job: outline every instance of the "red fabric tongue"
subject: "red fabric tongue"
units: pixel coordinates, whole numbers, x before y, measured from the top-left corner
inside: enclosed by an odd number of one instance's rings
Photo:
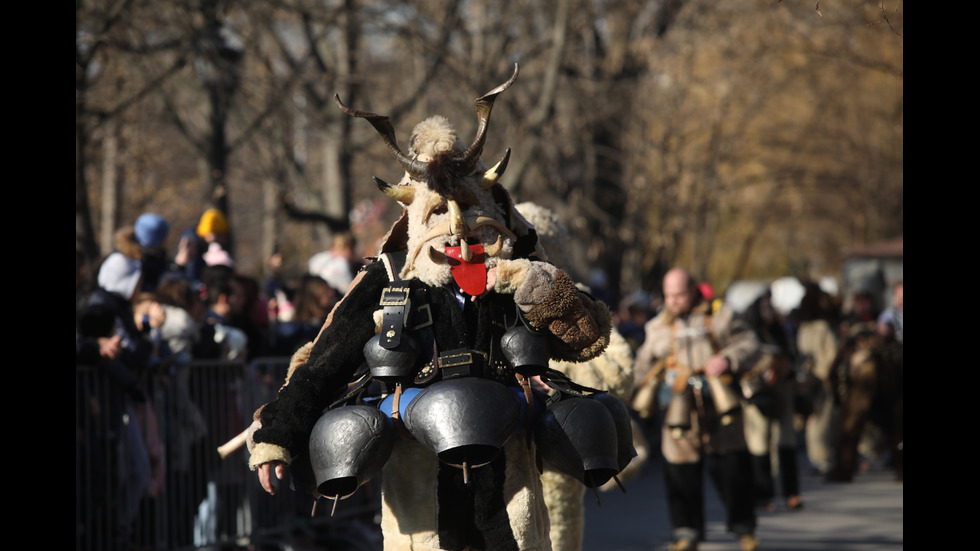
[[[478,296],[485,292],[487,281],[487,271],[484,263],[485,255],[481,244],[469,245],[472,254],[472,260],[468,262],[462,259],[461,246],[446,247],[445,253],[449,260],[452,275],[462,291],[473,296]]]

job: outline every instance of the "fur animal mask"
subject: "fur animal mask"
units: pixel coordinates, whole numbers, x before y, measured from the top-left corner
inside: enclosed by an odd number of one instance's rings
[[[499,181],[509,159],[510,149],[506,151],[501,161],[488,170],[481,159],[488,121],[494,100],[516,80],[518,69],[517,65],[509,80],[476,100],[479,126],[475,140],[468,148],[461,142],[449,121],[441,116],[433,116],[416,125],[412,132],[408,151],[403,153],[398,146],[388,117],[349,109],[336,98],[341,108],[350,115],[368,120],[381,135],[393,156],[407,172],[396,186],[375,178],[379,189],[402,204],[403,213],[385,237],[382,252],[407,250],[408,256],[400,277],[407,279],[417,277],[430,286],[444,286],[455,278],[458,284],[464,267],[469,273],[493,268],[500,259],[532,256],[537,250],[536,238],[531,226],[516,209],[509,194]]]

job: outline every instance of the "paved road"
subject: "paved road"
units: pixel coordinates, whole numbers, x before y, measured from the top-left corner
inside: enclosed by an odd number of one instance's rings
[[[858,475],[852,483],[827,483],[809,472],[805,459],[801,459],[801,484],[804,509],[790,512],[781,505],[774,513],[760,512],[757,533],[762,551],[870,551],[903,549],[903,483],[895,481],[892,471],[877,467]],[[670,530],[660,460],[650,460],[636,479],[625,485],[626,494],[618,490],[598,493],[599,504],[592,493],[586,494],[586,522],[584,551],[665,551],[670,540]],[[710,483],[706,480],[707,539],[698,547],[702,551],[738,551],[734,536],[725,532],[724,511]]]

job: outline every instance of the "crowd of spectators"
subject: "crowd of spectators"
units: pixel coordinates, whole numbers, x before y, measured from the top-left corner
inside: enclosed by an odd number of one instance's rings
[[[145,213],[116,233],[112,252],[93,265],[81,250],[76,250],[76,367],[90,368],[109,379],[112,390],[110,404],[93,402],[91,384],[78,385],[79,457],[85,461],[80,470],[87,473],[105,472],[108,463],[116,473],[106,486],[90,483],[91,492],[111,491],[118,514],[115,541],[132,540],[133,525],[143,504],[189,475],[191,450],[203,444],[206,430],[200,409],[209,405],[193,402],[187,391],[188,366],[194,361],[235,361],[246,365],[257,358],[288,357],[304,344],[314,339],[334,304],[344,295],[338,282],[352,278],[358,264],[348,255],[345,265],[331,264],[333,286],[317,273],[300,273],[284,279],[259,280],[239,271],[228,247],[230,228],[222,211],[212,208],[205,211],[196,225],[181,232],[176,251],[170,255],[165,246],[171,230],[168,220],[156,213]],[[98,433],[87,426],[95,416],[109,420],[108,430]],[[101,449],[114,450],[120,457],[100,457]],[[187,508],[194,509],[200,496],[188,496]],[[173,413],[177,418],[164,420],[158,418]],[[93,278],[88,266],[98,266]],[[211,437],[226,438],[232,434]]]
[[[173,255],[165,247],[171,229],[164,217],[150,212],[116,232],[113,250],[99,263],[93,278],[86,255],[76,250],[76,365],[98,369],[117,389],[110,404],[99,404],[98,413],[112,420],[111,445],[119,453],[117,482],[107,486],[91,485],[93,493],[109,487],[124,514],[119,520],[120,538],[126,539],[142,500],[176,488],[176,482],[190,475],[190,449],[202,442],[206,431],[200,409],[186,393],[186,366],[197,360],[249,362],[260,357],[288,357],[315,337],[358,269],[350,234],[338,235],[331,247],[309,259],[307,272],[283,277],[281,255],[273,255],[263,281],[239,272],[228,246],[229,226],[221,210],[207,209],[194,227],[183,230]],[[900,480],[902,439],[901,394],[903,330],[903,283],[897,282],[887,308],[877,304],[872,296],[858,292],[853,298],[853,307],[844,313],[839,299],[822,290],[815,282],[803,281],[800,301],[789,311],[779,311],[770,304],[771,289],[762,289],[751,306],[739,312],[740,318],[774,354],[786,360],[778,379],[778,406],[746,399],[745,405],[759,413],[760,445],[751,446],[754,434],[747,433],[753,457],[750,476],[755,480],[756,506],[772,509],[775,489],[780,488],[788,509],[802,509],[797,468],[809,468],[832,481],[849,481],[871,457],[882,456],[893,465]],[[609,302],[617,328],[634,354],[644,344],[645,328],[662,310],[661,290],[633,290],[615,305],[601,277],[590,277],[595,292]],[[179,426],[161,429],[153,403],[162,399],[145,383],[150,376],[174,381],[166,400],[180,402]],[[99,461],[98,454],[88,453],[106,444],[79,430],[79,457],[86,462]],[[698,291],[716,310],[724,301],[705,284]],[[809,465],[796,466],[796,443],[802,444]],[[878,441],[869,443],[865,427],[877,428]],[[199,495],[184,496],[188,507],[196,506]],[[92,415],[94,411],[78,411],[77,419]],[[79,408],[93,408],[92,404],[79,400]]]

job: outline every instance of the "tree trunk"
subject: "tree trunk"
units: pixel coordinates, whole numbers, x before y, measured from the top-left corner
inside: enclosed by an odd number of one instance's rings
[[[103,141],[102,172],[102,192],[100,246],[102,251],[112,251],[114,247],[114,241],[113,237],[118,221],[118,173],[117,169],[118,147],[117,125],[111,121],[106,124],[106,133]]]

